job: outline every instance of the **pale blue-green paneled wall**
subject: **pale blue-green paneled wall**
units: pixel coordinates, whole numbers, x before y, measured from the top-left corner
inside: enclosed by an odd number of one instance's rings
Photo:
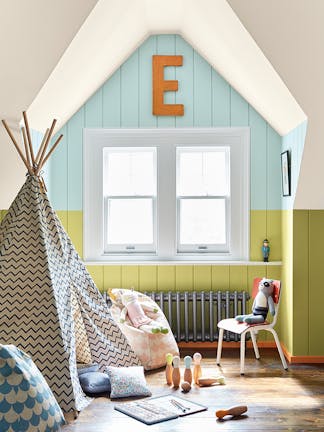
[[[291,169],[291,195],[287,197],[282,197],[282,209],[287,210],[294,208],[294,202],[298,181],[304,146],[307,128],[307,120],[294,129],[288,134],[282,138],[282,151],[288,150],[290,155]]]
[[[72,117],[59,133],[65,134],[63,140],[51,159],[49,195],[55,209],[59,210],[82,211],[82,128],[99,127],[107,128],[168,127],[208,127],[251,126],[251,210],[279,210],[281,205],[280,164],[281,138],[251,106],[181,37],[176,35],[150,36],[86,103]],[[184,103],[186,114],[182,117],[158,117],[152,115],[152,77],[151,62],[153,54],[174,54],[183,55],[183,67],[165,67],[165,79],[178,79],[180,91],[166,93],[166,103]],[[78,79],[82,79],[82,72]]]

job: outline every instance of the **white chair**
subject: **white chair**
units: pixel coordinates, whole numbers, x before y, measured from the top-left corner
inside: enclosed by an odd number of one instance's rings
[[[218,366],[220,363],[224,330],[238,334],[241,338],[240,343],[240,371],[241,375],[244,375],[245,352],[245,342],[246,334],[250,332],[256,359],[260,358],[259,352],[256,340],[256,335],[258,331],[263,330],[270,331],[273,335],[284,369],[288,369],[287,365],[278,336],[274,328],[277,321],[280,299],[281,287],[281,283],[278,279],[274,281],[275,289],[273,295],[275,309],[275,313],[272,323],[265,321],[264,323],[256,324],[239,323],[235,318],[231,318],[222,320],[218,323],[219,333],[217,352],[217,357],[216,362]],[[252,297],[254,298],[258,292],[258,286],[261,278],[254,278]]]

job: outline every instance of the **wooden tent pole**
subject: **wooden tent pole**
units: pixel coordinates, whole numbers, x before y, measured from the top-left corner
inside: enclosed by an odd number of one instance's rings
[[[38,176],[40,171],[47,161],[48,159],[51,155],[63,137],[63,134],[61,134],[55,142],[52,147],[49,151],[45,158],[41,161],[36,173]]]
[[[40,157],[43,149],[43,147],[46,141],[49,130],[48,128],[47,128],[44,135],[43,139],[37,153],[35,160],[36,165],[38,166]]]
[[[23,140],[26,155],[26,159],[27,161],[29,166],[33,166],[31,164],[30,153],[29,153],[27,141],[25,129],[23,126],[21,129],[22,130]]]
[[[7,132],[18,152],[28,171],[30,175],[34,175],[34,174],[30,166],[25,158],[16,141],[14,137],[5,120],[1,120]]]
[[[57,121],[55,118],[52,123],[51,127],[47,136],[44,144],[38,161],[38,165],[37,172],[39,173],[41,166],[42,168],[44,156],[51,138],[55,125]]]
[[[26,130],[27,134],[27,136],[29,147],[32,162],[33,166],[35,163],[35,159],[33,150],[32,139],[31,141],[29,126],[27,116],[25,111],[23,111],[23,116]]]

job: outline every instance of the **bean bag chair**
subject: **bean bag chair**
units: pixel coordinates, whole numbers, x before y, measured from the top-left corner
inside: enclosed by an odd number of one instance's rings
[[[53,394],[44,378],[30,357],[13,345],[0,345],[0,431],[7,432],[54,432],[60,430],[60,426],[65,423],[63,414]]]
[[[167,320],[163,312],[157,304],[149,297],[137,291],[119,288],[114,288],[109,290],[109,295],[113,304],[110,309],[112,316],[134,351],[140,360],[145,370],[152,370],[166,365],[166,354],[170,353],[174,355],[179,355],[178,347],[171,329]],[[136,297],[135,311],[142,316],[138,319],[134,318],[134,298]],[[130,298],[133,300],[131,307],[125,300]]]

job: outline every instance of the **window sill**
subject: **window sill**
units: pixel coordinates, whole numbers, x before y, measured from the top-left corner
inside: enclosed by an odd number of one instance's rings
[[[83,263],[87,266],[114,266],[118,265],[131,266],[139,265],[148,266],[189,266],[193,265],[198,266],[210,265],[217,266],[264,266],[278,266],[282,265],[282,261],[273,261],[269,262],[257,261],[218,261],[214,260],[206,261],[189,260],[183,261],[176,260],[160,261],[144,260],[134,261],[130,261],[122,260],[120,261],[86,261]]]

